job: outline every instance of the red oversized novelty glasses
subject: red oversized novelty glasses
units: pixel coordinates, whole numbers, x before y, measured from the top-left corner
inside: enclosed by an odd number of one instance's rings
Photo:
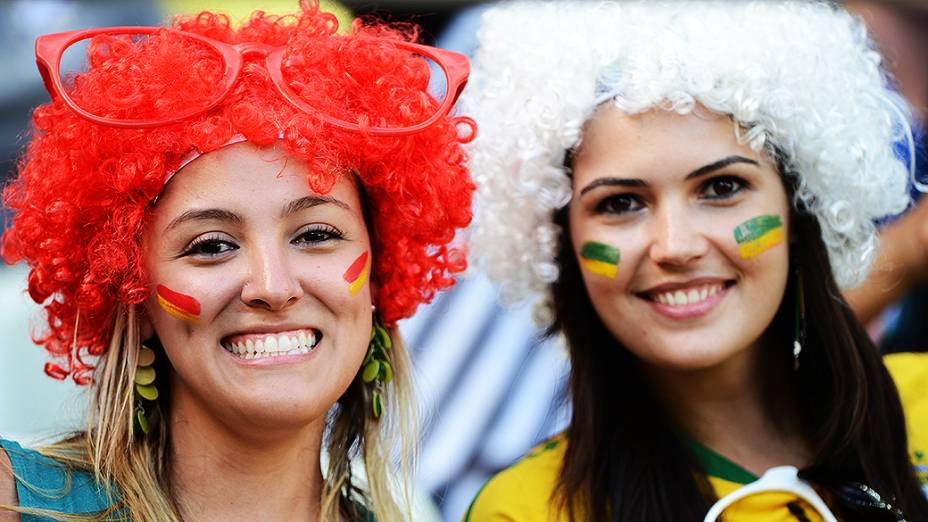
[[[282,98],[295,107],[339,128],[384,136],[409,135],[428,128],[448,114],[467,82],[469,66],[466,56],[451,51],[405,42],[374,38],[333,36],[319,39],[296,50],[257,43],[227,44],[201,35],[160,27],[112,27],[70,31],[40,36],[36,41],[36,61],[46,87],[53,100],[59,97],[80,116],[99,125],[127,128],[146,128],[173,124],[203,113],[217,106],[234,88],[240,77],[246,56],[263,57],[268,76]],[[74,54],[92,66],[78,75],[62,70],[62,61],[71,62]]]

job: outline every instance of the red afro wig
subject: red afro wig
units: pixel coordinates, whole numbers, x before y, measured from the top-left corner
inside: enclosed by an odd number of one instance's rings
[[[86,384],[92,381],[93,360],[108,348],[118,305],[138,305],[150,295],[150,285],[143,268],[140,238],[150,208],[169,177],[190,154],[216,150],[238,134],[260,146],[281,140],[288,153],[308,162],[307,182],[313,190],[325,194],[346,171],[355,173],[366,194],[374,244],[373,277],[380,287],[374,300],[385,323],[391,326],[454,282],[452,276],[466,268],[463,252],[451,245],[457,230],[470,224],[473,185],[467,169],[458,119],[447,117],[422,132],[397,138],[343,130],[290,105],[278,95],[261,58],[246,55],[238,81],[221,103],[209,111],[171,125],[144,129],[101,126],[81,118],[59,98],[33,111],[33,135],[16,177],[3,191],[4,202],[15,214],[2,239],[2,255],[7,263],[29,263],[28,291],[32,299],[45,307],[48,328],[34,339],[51,354],[45,370],[50,376]],[[379,47],[365,44],[373,38],[413,42],[418,36],[414,26],[368,24],[356,20],[349,35],[335,35],[339,23],[332,14],[319,11],[316,2],[302,2],[300,13],[276,17],[257,12],[239,28],[233,28],[227,16],[207,12],[174,20],[173,28],[231,44],[250,42],[286,47],[282,69],[287,84],[331,116],[345,118],[351,111],[364,111],[373,126],[419,117],[422,111],[434,110],[437,102],[406,86],[428,83],[429,71],[420,60],[392,59]],[[131,49],[133,42],[97,35],[88,48],[89,70],[68,79],[68,93],[82,106],[118,119],[127,110],[155,116],[181,112],[212,92],[221,81],[223,63],[197,43],[168,31],[147,40],[144,50]]]

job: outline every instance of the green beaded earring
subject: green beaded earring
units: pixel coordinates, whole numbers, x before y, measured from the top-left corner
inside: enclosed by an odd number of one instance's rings
[[[153,366],[155,359],[155,352],[143,344],[139,350],[136,369],[133,381],[135,404],[133,412],[133,426],[137,436],[147,435],[149,431],[147,413],[152,405],[158,398],[158,390],[155,384],[156,372]]]
[[[385,385],[391,381],[393,377],[392,367],[388,361],[388,351],[392,349],[392,341],[387,331],[375,318],[366,356],[362,364],[361,378],[363,383],[370,387],[372,399],[372,408],[375,419],[382,415],[384,408],[383,392]]]

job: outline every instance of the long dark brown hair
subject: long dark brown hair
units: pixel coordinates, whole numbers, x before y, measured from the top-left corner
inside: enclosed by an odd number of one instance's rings
[[[557,213],[554,221],[563,228],[557,255],[560,277],[552,286],[556,318],[548,334],[564,333],[568,343],[571,362],[570,391],[573,406],[566,452],[552,502],[568,512],[571,520],[672,522],[701,521],[717,498],[690,447],[639,372],[636,358],[610,334],[592,306],[572,247],[567,207]],[[766,373],[786,376],[786,385],[794,388],[788,405],[774,397],[771,383],[764,384],[770,407],[775,411],[786,407],[798,420],[814,457],[811,465],[799,472],[802,478],[824,486],[850,481],[866,484],[886,498],[894,498],[909,520],[928,520],[928,502],[921,491],[907,453],[907,438],[902,406],[894,384],[876,348],[847,305],[833,276],[817,218],[798,207],[791,210],[791,274],[802,271],[807,334],[799,368],[793,372],[792,343],[795,307],[796,278],[791,275],[783,301],[765,334],[761,357]],[[795,175],[781,177],[791,201],[794,193]],[[864,520],[858,515],[841,512],[844,521]],[[787,172],[781,161],[779,172]]]

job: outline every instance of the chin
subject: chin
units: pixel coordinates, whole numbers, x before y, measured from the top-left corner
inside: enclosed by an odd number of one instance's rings
[[[333,401],[322,401],[315,398],[295,396],[284,400],[267,397],[254,397],[246,401],[239,401],[237,409],[237,416],[251,424],[267,430],[288,429],[299,429],[315,423],[320,420],[324,420]]]
[[[739,351],[735,350],[719,350],[718,345],[706,346],[696,346],[681,344],[676,344],[672,346],[666,346],[650,349],[644,352],[632,353],[646,364],[667,370],[686,371],[698,371],[717,367],[736,357]],[[681,346],[685,346],[685,350],[681,350]]]

